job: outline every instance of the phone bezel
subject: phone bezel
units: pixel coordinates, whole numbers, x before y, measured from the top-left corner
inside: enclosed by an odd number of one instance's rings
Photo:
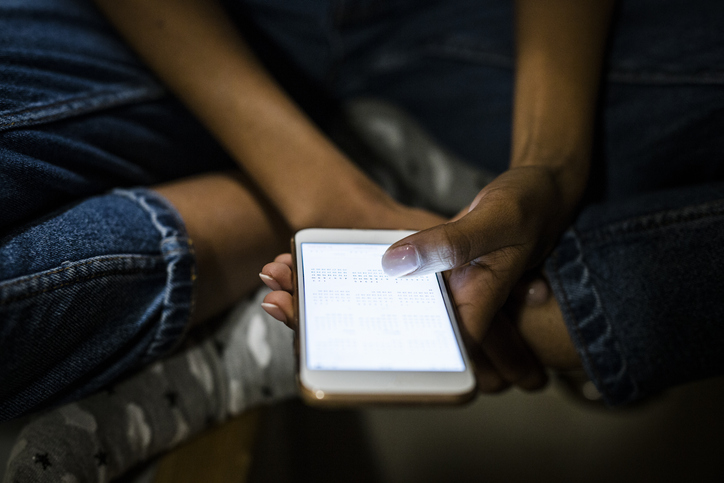
[[[452,327],[465,367],[462,372],[416,371],[314,370],[306,366],[306,328],[304,314],[304,278],[300,254],[302,243],[358,243],[391,244],[416,232],[407,230],[316,229],[305,229],[296,233],[292,240],[293,269],[295,290],[294,295],[295,318],[299,328],[298,382],[304,399],[309,403],[327,405],[370,403],[431,403],[452,404],[466,402],[475,395],[476,379],[460,332],[457,314],[449,290],[442,274],[438,272],[437,277],[444,303],[452,323]]]

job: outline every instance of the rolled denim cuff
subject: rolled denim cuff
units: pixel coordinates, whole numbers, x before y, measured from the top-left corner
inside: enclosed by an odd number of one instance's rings
[[[116,189],[105,195],[88,198],[18,229],[0,242],[0,420],[9,419],[46,406],[81,398],[107,385],[126,373],[163,356],[180,341],[190,319],[195,267],[193,247],[186,233],[183,221],[167,200],[148,188]]]
[[[710,184],[652,193],[634,199],[588,207],[582,211],[574,227],[566,232],[546,263],[546,271],[571,336],[588,374],[609,405],[620,405],[655,394],[673,386],[724,373],[724,304],[721,297],[724,292],[724,254],[721,249],[722,229],[724,225],[724,184]]]
[[[126,197],[135,202],[148,213],[152,224],[161,236],[160,250],[166,265],[167,280],[164,289],[163,306],[152,342],[149,344],[142,362],[148,362],[156,359],[170,351],[186,331],[193,307],[193,283],[195,279],[195,260],[192,240],[187,235],[184,224],[176,210],[165,199],[155,192],[145,188],[115,189],[112,194]]]
[[[591,273],[585,259],[581,244],[576,232],[571,228],[565,233],[556,249],[547,260],[545,267],[552,289],[559,303],[570,336],[581,358],[583,367],[602,395],[606,403],[610,405],[624,404],[640,397],[637,384],[630,374],[619,342],[610,320],[606,317],[601,298],[591,279]]]

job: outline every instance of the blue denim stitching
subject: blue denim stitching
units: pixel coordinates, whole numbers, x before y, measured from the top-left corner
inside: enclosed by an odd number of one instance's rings
[[[490,51],[486,49],[478,47],[472,42],[461,42],[455,39],[450,39],[439,43],[430,43],[425,50],[429,54],[433,56],[445,58],[453,58],[468,62],[478,63],[504,69],[512,69],[514,66],[514,61],[512,57],[503,53]]]
[[[642,71],[634,72],[636,71],[611,70],[606,77],[609,82],[623,84],[667,85],[719,85],[724,84],[724,73],[720,72],[699,72],[695,74]]]
[[[629,373],[620,344],[605,314],[600,297],[591,280],[591,274],[584,260],[582,248],[575,230],[569,230],[564,235],[555,251],[546,262],[546,270],[553,290],[560,302],[566,324],[578,350],[581,355],[584,367],[608,404],[614,405],[623,404],[637,398],[639,393],[638,386]]]
[[[168,352],[181,339],[187,328],[189,319],[193,309],[193,283],[195,279],[195,260],[192,241],[187,236],[182,219],[175,210],[164,198],[150,190],[143,188],[115,189],[112,194],[125,197],[135,202],[148,213],[154,226],[162,236],[160,249],[166,263],[167,281],[164,297],[164,305],[156,334],[147,351],[147,362]]]
[[[165,95],[164,89],[155,83],[141,86],[131,85],[118,85],[114,90],[96,90],[84,95],[27,108],[0,116],[0,132],[12,129],[51,122],[123,105],[159,99]]]
[[[148,273],[154,273],[163,259],[159,256],[135,255],[124,254],[126,255],[104,255],[65,265],[31,275],[5,281],[0,284],[0,306],[29,298],[67,286],[78,282],[82,282],[96,278],[119,274]]]
[[[579,235],[582,241],[594,241],[598,243],[603,243],[612,239],[619,239],[620,235],[632,234],[650,231],[676,224],[686,223],[718,216],[724,216],[724,200],[715,200],[708,202],[676,209],[664,210],[642,216],[630,218],[617,222],[608,224],[598,230],[588,230],[584,233]]]
[[[642,70],[637,71],[613,68],[606,75],[606,80],[612,83],[642,85],[719,85],[724,84],[724,72],[714,71],[690,73]],[[429,55],[442,58],[448,58],[485,65],[496,68],[507,69],[514,69],[514,60],[511,55],[499,52],[492,51],[467,39],[463,42],[458,39],[453,38],[438,42],[431,42],[423,50]]]

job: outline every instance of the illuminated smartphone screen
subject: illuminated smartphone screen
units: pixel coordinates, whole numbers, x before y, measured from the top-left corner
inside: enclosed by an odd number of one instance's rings
[[[381,268],[381,257],[390,244],[315,243],[305,241],[301,244],[306,328],[306,365],[313,370],[416,371],[436,371],[459,372],[466,369],[441,292],[442,288],[434,274],[403,279],[388,277]]]

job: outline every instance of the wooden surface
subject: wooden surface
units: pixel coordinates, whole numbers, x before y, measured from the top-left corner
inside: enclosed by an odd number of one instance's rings
[[[246,483],[253,456],[252,453],[258,430],[261,416],[261,409],[248,411],[240,416],[206,432],[164,456],[159,463],[154,483]]]

